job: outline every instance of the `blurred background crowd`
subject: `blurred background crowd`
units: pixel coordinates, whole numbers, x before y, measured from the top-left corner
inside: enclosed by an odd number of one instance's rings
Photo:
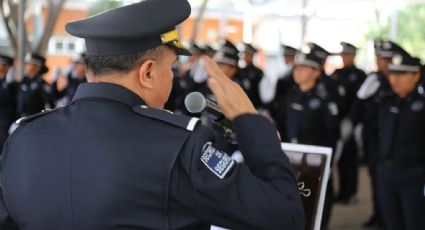
[[[189,116],[200,116],[188,112],[183,104],[186,95],[194,91],[200,91],[210,99],[215,100],[207,86],[207,75],[200,57],[206,55],[214,59],[226,75],[243,88],[260,114],[274,122],[284,142],[333,147],[334,151],[332,167],[333,175],[329,183],[323,215],[323,229],[327,229],[332,218],[338,218],[338,213],[332,212],[333,204],[352,206],[358,202],[359,167],[367,168],[371,183],[367,185],[371,192],[371,218],[363,220],[363,227],[381,229],[423,229],[425,221],[420,219],[425,207],[425,94],[423,86],[424,68],[420,60],[425,57],[425,36],[422,30],[425,17],[425,5],[422,1],[382,0],[353,0],[347,1],[325,0],[276,0],[224,1],[192,0],[193,15],[179,27],[180,35],[192,52],[192,56],[180,59],[174,67],[174,84],[166,109]],[[20,118],[34,115],[44,110],[64,106],[70,103],[78,85],[86,81],[83,41],[66,34],[63,26],[68,22],[134,1],[32,0],[27,2],[19,15],[19,1],[0,1],[2,21],[0,27],[0,147],[14,128],[13,122]],[[222,141],[227,151],[235,151],[237,147]],[[211,123],[212,128],[220,132],[220,128]]]

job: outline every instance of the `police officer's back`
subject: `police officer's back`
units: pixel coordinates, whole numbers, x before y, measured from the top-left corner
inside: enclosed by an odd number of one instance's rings
[[[2,191],[0,199],[0,225],[4,230],[7,223],[13,222],[21,229],[181,229],[208,229],[210,224],[236,229],[279,229],[283,226],[293,229],[304,229],[304,218],[299,192],[288,161],[282,151],[276,131],[269,121],[257,115],[253,106],[241,88],[227,78],[211,59],[203,58],[211,78],[210,87],[225,115],[233,122],[238,136],[239,146],[245,157],[246,164],[239,164],[214,146],[214,137],[209,129],[199,124],[197,119],[172,114],[162,109],[169,96],[173,76],[172,67],[177,58],[177,54],[189,54],[179,40],[175,26],[190,15],[190,4],[186,1],[147,0],[83,20],[68,24],[66,28],[69,33],[85,38],[87,50],[86,62],[89,70],[89,83],[80,86],[71,104],[58,110],[21,120],[21,125],[9,139],[2,156]]]

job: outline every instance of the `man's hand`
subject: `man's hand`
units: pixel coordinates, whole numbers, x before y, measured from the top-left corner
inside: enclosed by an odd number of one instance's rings
[[[209,87],[217,99],[217,102],[225,116],[230,120],[232,120],[237,117],[241,115],[249,113],[253,114],[257,114],[257,113],[252,103],[241,87],[236,83],[231,80],[224,74],[216,63],[208,57],[204,56],[203,55],[202,60],[204,65],[209,75],[208,84]]]
[[[68,86],[68,81],[67,77],[66,77],[62,75],[58,77],[57,82],[57,90],[60,92],[64,91]]]

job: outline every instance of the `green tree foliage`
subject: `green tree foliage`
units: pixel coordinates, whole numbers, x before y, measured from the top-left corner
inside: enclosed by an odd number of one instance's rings
[[[418,3],[416,4],[411,4],[405,7],[398,10],[397,33],[395,41],[413,55],[419,57],[423,60],[425,60],[425,30],[422,28],[425,28],[425,3]],[[382,39],[389,39],[389,25],[392,18],[388,18],[380,23],[373,24],[369,29],[366,35],[367,40]]]
[[[122,6],[122,2],[118,0],[98,0],[92,4],[89,8],[89,14],[90,16],[98,14],[103,12],[109,10]]]
[[[398,26],[397,37],[396,41],[400,43],[407,51],[416,56],[420,57],[425,61],[425,30],[422,28],[425,28],[425,4],[413,4],[399,11],[398,22]]]

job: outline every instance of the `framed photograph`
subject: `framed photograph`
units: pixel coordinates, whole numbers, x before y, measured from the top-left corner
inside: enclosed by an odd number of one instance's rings
[[[282,148],[289,159],[293,168],[294,173],[296,177],[305,212],[306,220],[306,230],[320,230],[323,209],[326,191],[330,173],[330,168],[332,152],[332,148],[322,147],[318,146],[302,145],[298,144],[282,143]]]
[[[323,209],[326,191],[330,173],[330,168],[332,153],[332,148],[316,146],[296,144],[286,143],[282,143],[281,145],[284,152],[288,157],[292,166],[297,182],[305,212],[306,222],[305,230],[320,230]],[[225,230],[227,229],[215,226],[211,226],[211,230]]]

